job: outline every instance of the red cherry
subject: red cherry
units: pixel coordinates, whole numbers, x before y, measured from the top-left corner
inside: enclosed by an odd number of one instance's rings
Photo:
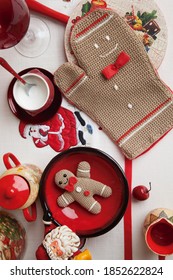
[[[142,185],[137,186],[134,188],[132,193],[134,198],[141,201],[144,200],[148,199],[149,197],[149,193],[151,190],[151,183],[149,183],[149,188],[146,187]]]

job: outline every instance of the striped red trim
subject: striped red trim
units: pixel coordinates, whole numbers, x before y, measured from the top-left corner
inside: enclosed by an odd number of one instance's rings
[[[139,126],[152,116],[160,109],[166,105],[164,104],[166,104],[172,100],[172,98],[168,98],[166,101],[161,104],[151,112],[142,119],[137,123],[133,126],[118,139],[117,142],[118,143],[129,134]]]
[[[82,73],[70,86],[64,93],[65,94],[66,94],[79,82],[85,75],[85,73]]]
[[[103,16],[99,18],[84,29],[80,32],[77,34],[76,33],[76,38],[78,38],[82,35],[84,34],[90,29],[99,23],[107,17],[108,17],[108,14],[104,14]]]

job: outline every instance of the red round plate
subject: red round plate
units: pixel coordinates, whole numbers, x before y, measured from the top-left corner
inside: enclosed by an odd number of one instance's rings
[[[20,72],[19,75],[23,75],[27,73],[32,70],[37,68],[39,70],[51,80],[54,85],[55,92],[54,99],[51,105],[47,109],[40,113],[35,116],[32,116],[29,114],[19,106],[18,105],[15,101],[13,95],[13,88],[15,81],[16,83],[16,78],[13,79],[10,84],[8,89],[8,93],[7,97],[9,106],[12,112],[15,116],[21,120],[34,124],[34,123],[38,123],[43,122],[51,118],[57,111],[61,104],[62,100],[62,96],[57,86],[55,86],[54,82],[54,78],[52,74],[46,70],[41,68],[33,67],[35,68],[28,68]]]
[[[105,233],[114,227],[120,221],[124,214],[127,206],[129,193],[128,188],[128,184],[123,171],[116,161],[100,150],[88,147],[79,147],[75,148],[72,148],[55,156],[46,167],[41,178],[40,189],[39,195],[44,213],[43,221],[46,223],[52,222],[56,225],[67,225],[81,237],[91,237],[100,235]],[[91,178],[101,182],[111,187],[112,189],[112,196],[105,198],[96,195],[95,198],[101,204],[102,208],[101,212],[98,214],[92,214],[85,209],[76,202],[71,203],[68,207],[73,216],[65,214],[63,208],[58,206],[57,201],[58,196],[62,194],[63,190],[56,186],[54,180],[56,172],[66,168],[76,174],[77,166],[80,161],[87,161],[91,167]]]

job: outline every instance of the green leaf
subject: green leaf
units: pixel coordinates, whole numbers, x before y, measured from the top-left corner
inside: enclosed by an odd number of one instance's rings
[[[140,18],[142,20],[142,24],[144,25],[151,20],[153,20],[157,18],[157,11],[155,10],[154,9],[151,13],[143,12]]]
[[[137,13],[137,15],[141,20],[141,12],[139,10]]]
[[[83,4],[82,8],[81,12],[82,10],[82,16],[84,16],[88,11],[89,13],[90,7],[91,9],[91,4],[92,3],[88,2],[84,4]]]

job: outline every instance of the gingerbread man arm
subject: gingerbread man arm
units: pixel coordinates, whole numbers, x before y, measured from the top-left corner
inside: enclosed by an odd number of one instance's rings
[[[112,189],[108,186],[100,182],[90,179],[94,187],[94,194],[96,194],[103,197],[109,197],[112,193]]]
[[[67,206],[73,202],[74,202],[74,199],[69,192],[65,192],[60,196],[58,197],[57,202],[60,207],[65,207]]]
[[[78,164],[77,173],[77,177],[80,178],[90,178],[90,164],[88,162],[84,161],[83,161]]]

